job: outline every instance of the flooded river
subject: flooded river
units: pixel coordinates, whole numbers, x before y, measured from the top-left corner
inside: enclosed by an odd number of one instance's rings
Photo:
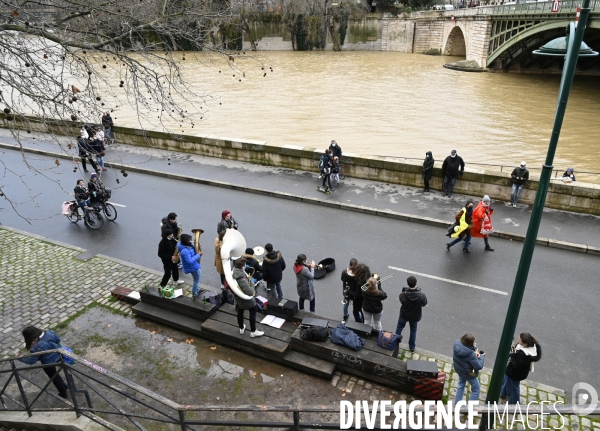
[[[209,112],[194,128],[195,133],[265,141],[282,145],[289,144],[322,148],[335,138],[344,151],[367,154],[422,158],[427,150],[432,150],[435,158],[440,161],[454,148],[467,161],[513,165],[525,159],[531,169],[541,166],[545,157],[553,121],[560,76],[492,73],[463,73],[445,69],[441,66],[455,58],[386,52],[355,52],[264,52],[263,59],[267,76],[255,62],[237,63],[246,73],[240,82],[222,62],[202,63],[191,54],[182,64],[182,73],[196,91],[213,95],[217,100],[209,104]],[[577,171],[600,171],[600,121],[600,79],[596,77],[577,77],[572,91],[555,161],[557,170],[572,166]],[[115,113],[118,125],[134,119],[120,109]]]

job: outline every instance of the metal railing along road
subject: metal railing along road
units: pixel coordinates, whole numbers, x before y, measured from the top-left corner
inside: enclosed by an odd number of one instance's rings
[[[204,429],[196,426],[205,426],[253,428],[278,428],[288,430],[315,429],[340,429],[340,403],[312,406],[283,405],[184,405],[177,403],[85,359],[62,349],[55,349],[22,357],[59,353],[62,362],[54,364],[25,366],[15,358],[0,359],[0,401],[4,411],[27,412],[30,417],[39,412],[74,412],[78,417],[82,415],[111,430],[118,430],[120,425],[141,430],[162,424],[176,426],[183,431]],[[38,372],[45,367],[56,367],[66,378],[69,390],[67,399],[59,398],[46,375]],[[537,403],[529,408],[528,414],[559,415],[577,414],[572,405],[559,405],[550,410]],[[473,409],[484,418],[488,410],[486,405],[479,405]],[[508,412],[521,412],[520,406],[507,406]],[[487,430],[487,420],[481,420],[480,430]],[[600,415],[600,407],[596,406],[595,410],[587,415]],[[74,366],[64,361],[65,357],[75,360]],[[245,420],[233,420],[238,413]],[[377,407],[370,406],[371,414],[375,414]],[[468,414],[466,406],[461,409],[461,413]],[[423,405],[414,410],[422,413]],[[310,419],[302,423],[301,418]],[[325,414],[330,420],[323,420]],[[331,418],[339,418],[332,423]],[[120,422],[118,426],[112,422]],[[380,429],[377,424],[374,429]]]
[[[500,172],[506,172],[511,173],[512,171],[518,165],[508,165],[494,164],[473,162],[469,162],[464,164],[467,165],[483,166],[485,170],[497,170]],[[373,155],[377,157],[382,157],[422,162],[424,158],[405,157],[395,156]],[[583,175],[581,176],[587,175],[600,177],[600,172],[594,172],[579,171],[575,172],[575,176]],[[566,169],[554,169],[553,174],[554,178],[561,178]],[[541,171],[541,168],[527,166],[528,171]],[[441,168],[443,162],[439,161],[435,161],[435,166]]]
[[[553,14],[552,9],[553,1],[545,1],[507,2],[501,5],[488,5],[471,8],[459,9],[448,11],[441,11],[439,16],[449,17],[453,16],[457,17],[462,16],[489,15],[496,15],[549,14],[559,15],[564,14],[570,14],[574,16],[577,10],[582,4],[582,0],[568,0],[560,2],[560,10]],[[600,0],[591,0],[590,7],[592,13],[596,12],[600,12]]]

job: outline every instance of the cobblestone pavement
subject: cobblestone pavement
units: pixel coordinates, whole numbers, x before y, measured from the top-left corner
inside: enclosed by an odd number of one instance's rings
[[[147,285],[159,285],[162,273],[103,256],[88,257],[83,249],[50,241],[42,237],[6,228],[0,228],[0,341],[2,358],[11,355],[24,348],[20,330],[27,325],[51,328],[75,316],[94,303],[99,303],[131,315],[131,306],[127,303],[116,301],[110,296],[110,291],[117,286],[123,285],[138,290]],[[365,400],[412,400],[412,397],[387,387],[369,382],[346,373],[336,372],[330,384],[340,389],[340,397]],[[438,368],[447,374],[444,390],[444,400],[453,400],[459,379],[452,367],[452,359],[419,349],[414,353],[401,349],[399,359],[417,359],[437,362]],[[521,385],[521,402],[526,403],[534,401],[561,401],[568,403],[563,390],[532,382],[526,381]],[[570,416],[565,418],[564,430],[579,431],[600,431],[600,421],[596,418]],[[491,377],[491,370],[486,368],[480,373],[481,392],[480,399],[484,401]],[[560,417],[545,417],[545,426],[560,428]],[[185,292],[189,296],[189,285]],[[523,429],[518,423],[515,428]],[[466,397],[471,393],[467,390]]]

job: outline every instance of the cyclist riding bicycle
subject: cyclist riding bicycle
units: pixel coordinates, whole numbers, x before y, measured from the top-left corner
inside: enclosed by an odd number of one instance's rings
[[[92,173],[90,180],[88,183],[88,190],[90,197],[90,202],[101,202],[104,198],[104,187],[96,173]]]
[[[83,179],[79,179],[74,189],[74,196],[79,206],[85,214],[85,207],[89,205],[91,201],[87,198],[89,194],[87,189],[85,188]],[[79,218],[81,216],[78,214]]]

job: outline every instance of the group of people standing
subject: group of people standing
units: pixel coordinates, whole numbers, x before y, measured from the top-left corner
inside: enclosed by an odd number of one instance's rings
[[[336,182],[338,187],[341,185],[340,180],[340,166],[342,154],[342,150],[335,140],[332,140],[330,145],[321,157],[318,165],[320,173],[319,178],[323,178],[322,184],[322,188],[326,190],[335,190],[335,188],[331,186],[331,182],[332,178]],[[326,182],[328,186],[326,189]]]
[[[501,390],[500,397],[507,400],[510,405],[520,402],[520,382],[526,379],[530,373],[534,371],[534,362],[540,361],[542,353],[541,347],[537,340],[529,333],[521,333],[517,342],[512,346]],[[484,366],[485,353],[477,349],[475,338],[472,334],[467,333],[458,340],[454,340],[453,351],[453,359],[454,369],[459,378],[455,399],[457,403],[463,399],[467,382],[471,388],[470,401],[479,401],[480,387],[478,378],[479,372]]]

